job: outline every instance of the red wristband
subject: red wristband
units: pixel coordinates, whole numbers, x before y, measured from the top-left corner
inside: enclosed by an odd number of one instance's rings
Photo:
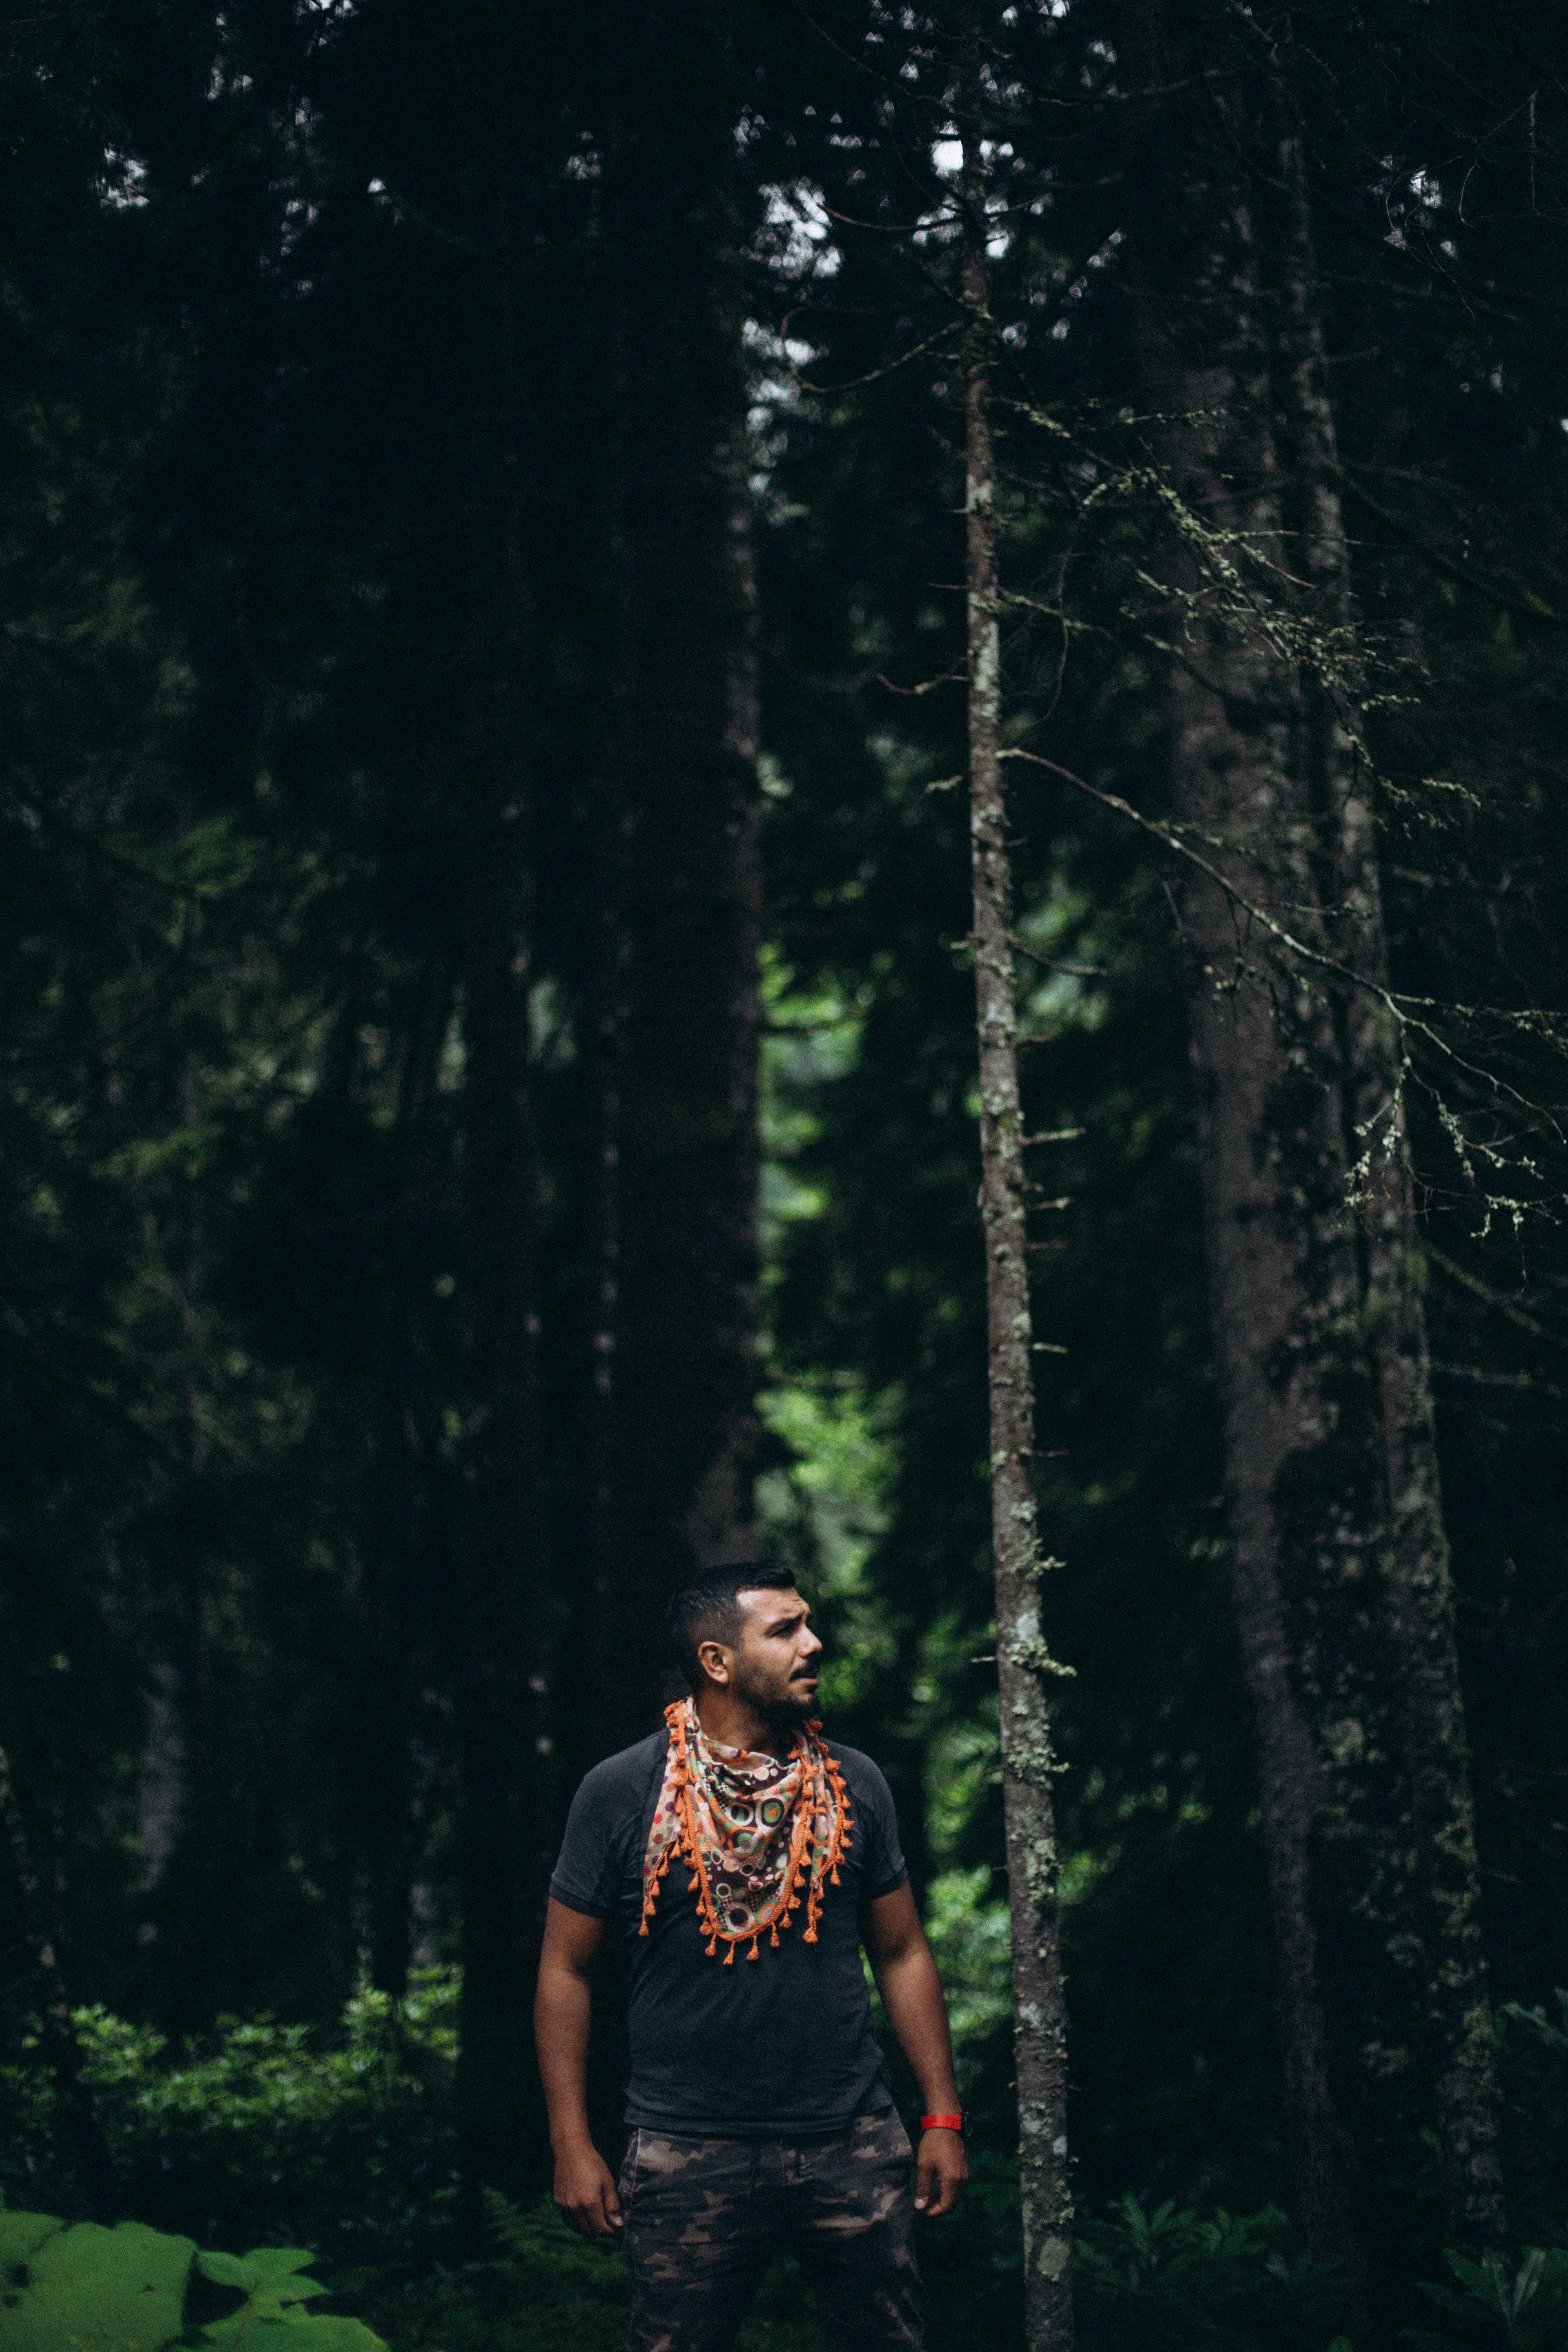
[[[934,2128],[948,2129],[962,2133],[963,2121],[962,2115],[924,2115],[920,2119],[922,2131]]]

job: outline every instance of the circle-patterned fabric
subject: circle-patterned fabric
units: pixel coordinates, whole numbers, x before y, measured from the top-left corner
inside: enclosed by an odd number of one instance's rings
[[[667,1709],[670,1744],[644,1863],[643,1934],[655,1909],[659,1882],[678,1854],[692,1864],[700,1922],[710,1952],[751,1938],[753,1959],[763,1934],[773,1944],[804,1898],[807,1907],[806,1941],[814,1941],[824,1884],[837,1882],[837,1866],[852,1826],[844,1784],[814,1721],[797,1734],[785,1758],[722,1746],[705,1735],[689,1698]]]

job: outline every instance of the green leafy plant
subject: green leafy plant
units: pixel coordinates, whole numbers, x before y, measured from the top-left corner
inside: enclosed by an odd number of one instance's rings
[[[447,2352],[623,2352],[630,2306],[626,2261],[618,2248],[590,2243],[571,2231],[548,2200],[526,2208],[487,2191],[486,2212],[499,2252],[494,2257],[400,2280],[366,2273],[355,2296],[369,2305],[396,2352],[423,2352],[437,2344]],[[781,2256],[763,2282],[738,2339],[737,2352],[823,2352],[813,2299],[793,2261]],[[279,2339],[279,2352],[294,2352],[294,2346]],[[351,2282],[344,2274],[336,2283],[345,2292]]]
[[[1559,1989],[1554,1995],[1555,2016],[1542,2003],[1528,2008],[1515,2001],[1500,2005],[1494,2021],[1505,2096],[1505,2177],[1509,2183],[1510,2224],[1523,2241],[1552,2242],[1568,2202],[1568,1989]]]
[[[0,2342],[7,2352],[174,2352],[174,2347],[211,2346],[236,2352],[386,2352],[383,2340],[355,2318],[307,2313],[300,2306],[326,2291],[302,2273],[311,2255],[299,2249],[259,2249],[243,2257],[197,2251],[193,2241],[129,2221],[111,2228],[0,2208]],[[202,2298],[196,2279],[238,2303],[205,2324],[192,2313]]]
[[[1405,2330],[1403,2338],[1422,2352],[1482,2352],[1482,2347],[1508,2347],[1508,2352],[1544,2352],[1544,2347],[1568,2346],[1568,2248],[1546,2249],[1525,2247],[1513,2265],[1493,2251],[1474,2262],[1450,2250],[1445,2258],[1457,2284],[1423,2283],[1422,2294],[1460,2325],[1456,2328]]]
[[[434,1969],[418,1971],[404,2003],[368,1990],[350,2001],[340,2022],[329,2031],[263,2018],[223,2020],[202,2044],[172,2044],[155,2032],[97,2008],[77,2011],[75,2019],[129,2209],[155,2227],[189,2234],[206,2246],[271,2240],[310,2242],[332,2272],[344,2263],[387,2263],[426,2271],[450,2251],[459,2191],[450,2090],[456,2058],[457,1972]],[[0,2064],[0,2200],[29,2209],[79,2213],[84,2201],[64,2155],[51,2078],[26,2037],[16,2061]]]
[[[1288,2219],[1275,2208],[1236,2218],[1220,2210],[1208,2218],[1168,2201],[1149,2213],[1129,2194],[1103,2219],[1084,2221],[1079,2230],[1075,2275],[1085,2352],[1324,2352],[1340,2315],[1345,2289],[1338,2265],[1315,2261],[1294,2247]]]

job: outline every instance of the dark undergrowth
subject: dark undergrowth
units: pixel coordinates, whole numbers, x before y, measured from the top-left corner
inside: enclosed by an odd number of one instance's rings
[[[353,2314],[396,2352],[618,2352],[626,2330],[626,2288],[622,2257],[576,2241],[545,2203],[528,2210],[491,2198],[482,2237],[465,2230],[451,2107],[457,1991],[450,1971],[423,1972],[404,2005],[363,1995],[331,2036],[267,2020],[226,2021],[205,2047],[169,2048],[152,2032],[95,2011],[78,2017],[132,2215],[210,2249],[305,2248],[324,2294],[313,2312]],[[1568,2248],[1556,2217],[1568,2213],[1563,2152],[1568,2141],[1568,1997],[1556,2015],[1505,2010],[1499,2027],[1510,2097],[1510,2172],[1522,2242],[1508,2257],[1476,2266],[1449,2258],[1442,2277],[1413,2282],[1398,2320],[1379,2340],[1351,2335],[1342,2279],[1304,2255],[1278,2209],[1237,2214],[1127,2198],[1079,2219],[1076,2281],[1080,2352],[1543,2352],[1568,2345]],[[931,2352],[1016,2347],[1021,2341],[1022,2259],[1015,2165],[983,2139],[972,2148],[972,2186],[958,2215],[921,2231]],[[51,2085],[23,2031],[0,2074],[0,2197],[12,2211],[79,2216],[83,2201],[56,2145]],[[816,2352],[821,2341],[809,2287],[787,2258],[769,2273],[742,2340],[742,2352]]]

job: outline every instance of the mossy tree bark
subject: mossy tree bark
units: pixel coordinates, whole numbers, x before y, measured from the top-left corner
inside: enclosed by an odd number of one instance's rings
[[[1169,689],[1173,805],[1222,880],[1187,875],[1182,913],[1243,1656],[1256,1717],[1286,2092],[1300,2217],[1314,2246],[1358,2259],[1349,2223],[1347,2114],[1363,2133],[1395,2082],[1436,2081],[1449,2234],[1473,2246],[1500,2234],[1495,2095],[1471,1811],[1400,1085],[1401,1039],[1390,1004],[1369,777],[1350,719],[1355,625],[1300,134],[1278,58],[1226,47],[1225,94],[1198,97],[1156,0],[1128,8],[1120,54],[1137,91],[1131,292],[1156,462],[1188,518],[1168,534],[1165,575],[1177,641]],[[1303,663],[1267,616],[1289,605],[1290,567],[1306,567],[1318,654]],[[1268,908],[1298,940],[1354,970],[1364,984],[1335,987],[1248,919],[1246,907]],[[1352,1188],[1365,1208],[1362,1248],[1345,1204]],[[1193,525],[1222,535],[1195,558]],[[1424,2012],[1411,2016],[1411,1958]]]
[[[1407,1824],[1416,1854],[1415,1928],[1424,1990],[1423,2074],[1435,2084],[1447,2242],[1471,2251],[1502,2242],[1506,2225],[1499,2148],[1499,2095],[1448,1547],[1444,1525],[1414,1193],[1404,1108],[1402,1036],[1385,992],[1388,970],[1371,774],[1331,683],[1312,677],[1302,688],[1313,793],[1328,829],[1335,905],[1331,934],[1337,953],[1365,983],[1342,992],[1347,1137],[1364,1232],[1363,1320],[1371,1340],[1386,1456],[1388,1662],[1396,1685]],[[1293,90],[1276,58],[1273,98],[1277,116],[1283,415],[1300,514],[1295,560],[1310,582],[1319,623],[1349,635],[1357,624],[1350,551],[1343,521],[1336,425],[1325,362],[1321,299],[1304,142]]]
[[[1344,1211],[1345,1171],[1331,1015],[1320,992],[1269,970],[1268,941],[1251,932],[1236,902],[1289,908],[1291,930],[1322,943],[1311,812],[1292,758],[1296,681],[1266,636],[1215,616],[1188,545],[1170,532],[1163,561],[1180,640],[1170,671],[1169,743],[1174,817],[1194,830],[1230,889],[1190,873],[1180,892],[1194,1088],[1243,1671],[1253,1716],[1271,1916],[1284,2099],[1299,2218],[1313,2251],[1358,2263],[1320,1954],[1319,1845],[1326,1816],[1349,1835],[1356,1823],[1354,1742],[1325,1755],[1323,1722],[1361,1713],[1325,1660],[1365,1655],[1381,1517],[1373,1402],[1360,1345],[1356,1258]],[[1130,270],[1142,381],[1158,466],[1190,513],[1262,561],[1279,561],[1281,542],[1252,216],[1231,171],[1211,164],[1212,135],[1192,109],[1150,100],[1131,128],[1137,202]],[[1139,0],[1125,12],[1119,51],[1134,90],[1159,91],[1173,79],[1158,0]]]
[[[984,173],[978,115],[980,89],[971,52],[963,90],[967,554],[970,792],[982,1159],[982,1206],[987,1279],[991,1483],[996,1635],[1026,2268],[1026,2338],[1031,2352],[1067,2352],[1072,2342],[1072,2203],[1068,2176],[1066,2020],[1058,1933],[1058,1865],[1052,1786],[1055,1767],[1045,1678],[1057,1669],[1040,1633],[1040,1578],[1047,1566],[1039,1539],[1035,1475],[1032,1351],[1009,850],[1000,751],[1000,652],[994,457],[991,422],[993,324],[988,302]]]

